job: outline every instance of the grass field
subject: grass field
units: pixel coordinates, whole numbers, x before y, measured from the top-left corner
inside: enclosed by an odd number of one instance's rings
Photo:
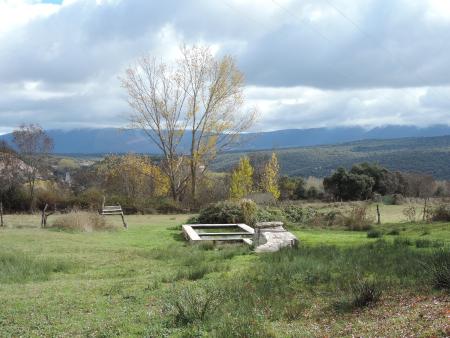
[[[383,238],[368,238],[367,233],[333,229],[316,229],[292,225],[292,230],[302,241],[299,249],[267,255],[255,255],[245,247],[235,246],[213,247],[209,246],[193,247],[185,243],[178,227],[189,215],[149,216],[127,216],[129,230],[85,233],[39,229],[39,216],[9,215],[5,217],[8,226],[0,231],[0,337],[33,336],[124,336],[235,337],[364,336],[449,336],[450,297],[447,290],[436,288],[429,269],[436,261],[436,253],[443,252],[450,246],[450,224],[413,224],[401,222],[393,210],[389,210],[390,223],[377,226]],[[365,307],[354,306],[354,285],[373,286],[382,291],[380,301]],[[120,218],[110,218],[120,226]]]

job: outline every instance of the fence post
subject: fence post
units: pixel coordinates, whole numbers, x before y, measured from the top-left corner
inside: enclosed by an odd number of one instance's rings
[[[379,208],[379,204],[378,203],[376,207],[377,215],[377,223],[378,225],[381,224],[381,217]]]
[[[3,214],[3,203],[4,202],[0,201],[0,227],[4,227]]]

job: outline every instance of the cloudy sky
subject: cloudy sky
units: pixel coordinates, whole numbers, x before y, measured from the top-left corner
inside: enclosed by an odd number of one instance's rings
[[[160,1],[154,0],[0,0],[0,133],[9,131],[23,122],[39,123],[46,128],[62,128],[126,126],[128,108],[125,94],[117,78],[132,61],[145,52],[163,58],[173,56],[179,44],[209,44],[217,53],[233,54],[246,77],[247,104],[258,107],[260,114],[255,130],[359,125],[369,127],[391,124],[403,124],[423,126],[435,124],[450,124],[450,0],[171,0]]]

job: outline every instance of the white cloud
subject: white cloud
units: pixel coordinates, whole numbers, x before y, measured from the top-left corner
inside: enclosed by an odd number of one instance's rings
[[[28,23],[33,19],[46,17],[58,11],[60,5],[44,3],[39,3],[35,1],[17,0],[2,0],[0,3],[0,36],[3,35]]]
[[[364,0],[356,2],[349,0],[228,0],[219,2],[200,0],[179,1],[101,0],[64,0],[61,5],[35,0],[0,0],[0,132],[12,128],[22,122],[38,122],[47,127],[94,126],[122,126],[127,123],[125,97],[117,78],[136,57],[147,52],[165,58],[174,58],[180,43],[204,43],[212,46],[217,53],[229,53],[235,56],[248,81],[246,92],[249,105],[258,105],[262,114],[256,129],[271,129],[345,125],[417,124],[450,123],[448,99],[450,95],[450,49],[445,47],[450,38],[450,9],[448,0]]]

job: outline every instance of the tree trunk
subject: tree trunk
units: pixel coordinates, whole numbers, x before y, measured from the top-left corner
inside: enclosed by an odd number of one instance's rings
[[[378,203],[376,207],[377,215],[377,224],[381,224],[381,217]]]
[[[0,200],[0,227],[4,227],[3,214],[3,204]]]
[[[34,206],[35,208],[34,201],[34,182],[30,182],[29,185],[30,201],[30,212],[33,213],[34,211]]]
[[[193,206],[197,205],[196,204],[196,178],[197,160],[195,148],[196,137],[195,124],[195,113],[194,116],[194,125],[192,130],[191,141],[191,160],[190,164],[191,176],[191,198]],[[195,110],[195,105],[194,108]]]
[[[191,197],[193,205],[194,206],[196,206],[196,189],[197,173],[196,166],[197,168],[196,162],[193,158],[191,161]]]

